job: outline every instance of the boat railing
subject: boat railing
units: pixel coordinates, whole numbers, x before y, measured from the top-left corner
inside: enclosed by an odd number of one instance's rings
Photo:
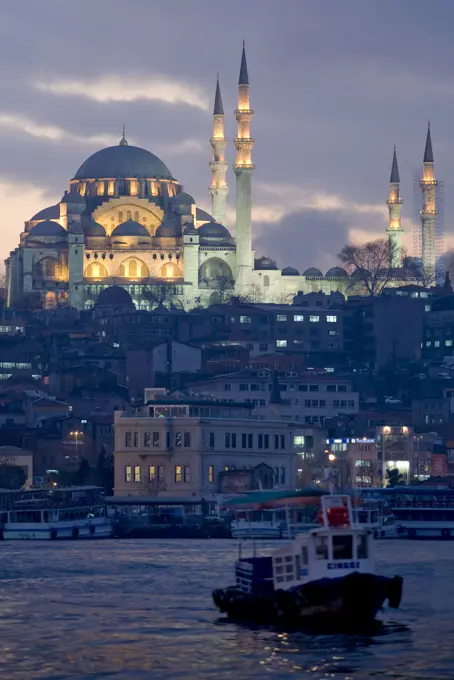
[[[454,509],[454,499],[442,500],[407,500],[403,501],[396,499],[392,507],[396,509],[407,508],[422,509],[426,508],[435,509]]]

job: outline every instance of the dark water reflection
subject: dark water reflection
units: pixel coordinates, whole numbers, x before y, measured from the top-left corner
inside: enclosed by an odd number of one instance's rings
[[[382,623],[373,634],[348,636],[290,633],[238,626],[219,617],[211,602],[211,588],[232,582],[232,564],[237,552],[234,541],[95,541],[59,543],[1,542],[0,661],[0,678],[61,680],[65,678],[133,680],[137,678],[243,680],[259,678],[330,678],[337,680],[378,678],[410,680],[454,678],[454,543],[383,542],[379,543],[379,566],[384,573],[399,573],[405,577],[403,608],[381,614]]]

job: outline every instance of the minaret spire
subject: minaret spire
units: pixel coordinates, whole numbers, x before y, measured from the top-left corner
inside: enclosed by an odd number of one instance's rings
[[[212,149],[212,160],[210,164],[212,179],[209,190],[212,198],[212,214],[215,220],[226,226],[226,206],[228,191],[228,186],[226,176],[228,165],[225,160],[225,150],[228,142],[225,140],[224,119],[224,112],[218,75],[217,80],[214,103],[213,116],[213,135],[210,141]]]
[[[397,158],[396,147],[394,146],[392,165],[390,179],[390,183],[389,196],[386,202],[389,210],[389,221],[387,230],[387,234],[389,239],[390,251],[390,265],[393,267],[400,267],[402,260],[402,242],[404,230],[401,225],[401,213],[403,201],[400,195],[400,179]]]
[[[235,278],[236,286],[239,292],[245,291],[252,282],[252,274],[254,255],[252,248],[251,203],[251,183],[254,166],[252,162],[252,150],[254,146],[254,141],[250,135],[250,126],[254,113],[250,106],[250,91],[245,46],[244,40],[240,68],[238,91],[238,106],[235,111],[235,115],[238,125],[237,135],[233,141],[237,152],[235,164],[233,168],[236,176],[236,274]]]
[[[422,245],[421,250],[422,264],[424,273],[424,277],[430,285],[435,283],[436,275],[436,260],[437,254],[436,231],[438,213],[437,208],[437,190],[438,182],[435,178],[434,169],[434,159],[431,136],[430,120],[429,122],[426,139],[423,161],[423,174],[420,182],[420,186],[423,198],[423,205],[420,211]]]

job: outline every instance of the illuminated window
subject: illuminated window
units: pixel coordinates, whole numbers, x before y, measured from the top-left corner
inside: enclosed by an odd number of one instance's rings
[[[210,465],[208,468],[208,479],[209,483],[214,483],[214,466]]]
[[[294,315],[294,322],[303,322],[304,320],[304,315]]]
[[[131,218],[131,211],[128,210],[126,214],[126,220],[130,220]]]
[[[105,188],[104,183],[105,182],[101,181],[97,183],[97,195],[100,196],[104,195]]]
[[[280,348],[287,347],[287,340],[277,340],[276,343],[276,347]]]
[[[115,192],[115,182],[111,180],[108,184],[108,194],[111,196],[113,196]]]
[[[132,482],[132,469],[131,465],[126,465],[125,468],[125,481],[128,482]]]
[[[320,321],[320,317],[317,315],[310,315],[309,320],[310,322],[315,323]]]
[[[446,340],[445,342],[445,346],[450,346],[448,347],[452,346],[453,342],[452,340]]]
[[[137,275],[137,262],[136,260],[133,260],[129,261],[129,276],[132,277],[136,277]]]
[[[139,217],[139,212],[137,211],[135,211],[134,216],[134,220],[137,222],[139,222],[140,216]]]
[[[150,465],[148,471],[148,478],[150,482],[152,482],[156,480],[156,466],[152,465]]]
[[[176,465],[175,468],[175,481],[176,483],[180,483],[183,481],[183,477],[182,466],[180,465]]]
[[[305,442],[305,437],[300,435],[295,435],[294,438],[294,445],[297,446],[304,446]]]
[[[119,223],[122,223],[123,221],[123,212],[121,211],[119,211],[118,215],[118,219]]]
[[[138,196],[138,184],[137,180],[131,180],[130,183],[130,195],[136,196],[137,194]]]
[[[134,465],[134,482],[136,483],[140,483],[141,479],[141,470],[140,465],[136,465],[135,467]]]
[[[285,322],[287,320],[287,316],[284,314],[278,314],[277,317],[277,322]]]
[[[252,323],[252,320],[250,316],[240,316],[239,319],[240,323],[244,324],[248,324]]]

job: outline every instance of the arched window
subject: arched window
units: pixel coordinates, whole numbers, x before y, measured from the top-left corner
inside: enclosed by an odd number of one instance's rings
[[[129,263],[129,276],[132,277],[136,277],[137,275],[137,261],[135,260],[131,260]]]
[[[149,278],[149,272],[148,268],[146,264],[140,260],[134,258],[130,258],[123,261],[120,266],[118,272],[118,276],[123,276],[127,278],[135,278],[139,277],[144,278]]]
[[[120,225],[123,221],[123,212],[121,211],[120,210],[118,214],[118,218]]]
[[[104,278],[108,275],[107,271],[105,267],[102,263],[97,262],[93,262],[86,268],[85,273],[85,277],[90,278]]]
[[[269,276],[267,275],[266,274],[263,278],[263,285],[266,287],[268,287],[270,283]]]
[[[46,293],[45,298],[44,305],[45,309],[52,309],[56,307],[57,305],[57,298],[55,292],[50,291]]]
[[[129,220],[131,219],[131,211],[128,210],[126,214],[126,219]]]
[[[122,263],[119,268],[119,275],[120,277],[124,277],[126,275],[125,272],[125,267]]]
[[[139,222],[140,218],[139,213],[138,211],[135,211],[134,216],[134,220],[137,222]]]
[[[181,272],[178,266],[172,262],[168,262],[161,267],[160,274],[161,278],[181,278]]]

